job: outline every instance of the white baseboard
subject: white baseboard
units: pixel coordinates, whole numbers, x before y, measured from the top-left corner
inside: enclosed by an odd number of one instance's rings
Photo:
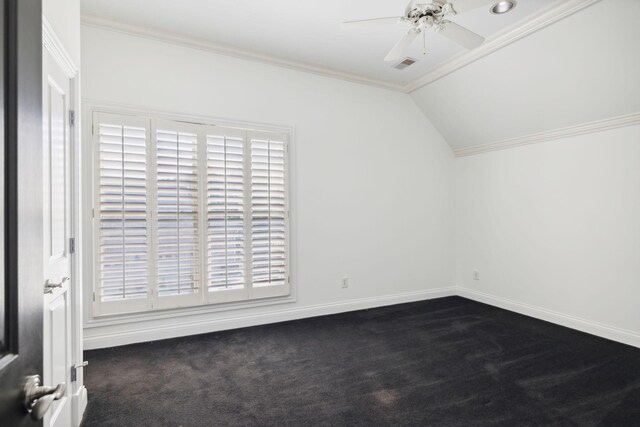
[[[286,309],[255,314],[236,315],[221,318],[193,321],[177,321],[171,325],[140,327],[136,328],[134,323],[130,324],[126,331],[110,332],[101,332],[99,326],[85,332],[84,341],[84,349],[89,350],[164,339],[212,332],[286,321],[365,309],[456,295],[456,287],[444,287],[435,289],[351,300],[347,301]]]
[[[78,390],[77,394],[73,395],[71,400],[72,410],[72,422],[74,427],[79,427],[81,423],[83,416],[85,410],[88,402],[87,389],[83,386]]]
[[[126,331],[110,332],[100,332],[101,327],[94,328],[84,337],[84,349],[89,350],[205,333],[319,316],[438,298],[456,295],[539,319],[640,348],[640,334],[523,303],[460,287],[444,287],[435,289],[345,301],[341,302],[278,310],[255,314],[233,315],[221,318],[193,321],[186,320],[169,325],[137,327],[132,323]],[[84,404],[79,400],[82,414],[86,405],[86,389],[84,389]]]
[[[594,335],[640,348],[640,334],[630,331],[606,325],[546,309],[491,295],[484,293],[464,288],[458,287],[456,289],[459,296],[536,318]]]

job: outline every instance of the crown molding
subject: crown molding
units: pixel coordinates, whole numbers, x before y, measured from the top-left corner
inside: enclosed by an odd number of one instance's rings
[[[186,36],[175,33],[128,24],[91,15],[83,14],[81,18],[81,23],[86,26],[94,27],[173,44],[238,58],[254,60],[255,61],[314,74],[391,90],[402,91],[402,85],[396,83],[375,79],[360,75],[301,62],[234,48],[193,37]]]
[[[239,49],[215,43],[202,39],[164,31],[124,23],[91,15],[83,14],[81,20],[83,25],[100,28],[146,38],[171,43],[224,55],[253,60],[264,63],[338,79],[406,93],[410,93],[478,60],[510,44],[581,10],[601,0],[562,0],[489,38],[479,47],[470,51],[466,51],[439,64],[417,79],[406,84],[376,79],[357,74],[320,66]]]
[[[58,38],[50,24],[44,15],[42,17],[42,42],[43,46],[53,57],[64,72],[69,78],[74,78],[78,72],[78,68],[64,47],[64,46],[60,39]]]
[[[526,136],[504,140],[492,143],[454,150],[455,157],[460,157],[473,155],[510,148],[538,143],[575,136],[603,131],[612,129],[640,124],[640,112],[624,115],[602,120],[589,122],[574,126],[567,127],[549,131],[532,134]]]
[[[412,92],[441,78],[521,39],[566,17],[571,15],[601,0],[566,0],[552,5],[516,24],[489,38],[477,48],[457,55],[437,65],[421,77],[404,86],[402,90],[406,93]]]

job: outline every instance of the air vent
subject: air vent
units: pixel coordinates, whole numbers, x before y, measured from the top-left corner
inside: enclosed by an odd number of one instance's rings
[[[418,60],[407,57],[408,58],[406,58],[400,62],[394,65],[393,68],[400,70],[404,69],[410,66],[416,62]]]

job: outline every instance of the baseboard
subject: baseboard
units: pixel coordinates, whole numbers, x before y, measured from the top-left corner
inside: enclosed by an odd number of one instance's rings
[[[546,309],[468,289],[457,287],[456,290],[459,296],[536,318],[594,335],[640,348],[640,334],[630,331],[606,325]]]
[[[397,304],[438,298],[456,295],[456,288],[452,287],[441,288],[344,301],[340,302],[285,309],[255,314],[235,315],[221,318],[193,321],[176,321],[173,325],[152,326],[135,328],[135,324],[130,324],[126,331],[110,332],[101,332],[99,327],[86,331],[84,338],[84,349],[89,350],[184,336],[286,321],[365,309]]]
[[[81,423],[83,416],[85,410],[88,402],[87,389],[83,386],[78,390],[77,394],[73,395],[71,400],[72,408],[72,421],[74,427],[79,427]]]

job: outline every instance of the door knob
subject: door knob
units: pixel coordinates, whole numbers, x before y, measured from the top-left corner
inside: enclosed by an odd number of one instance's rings
[[[47,279],[45,283],[45,293],[52,293],[53,289],[57,288],[62,287],[65,282],[71,278],[68,277],[63,277],[61,281],[58,283],[53,282],[51,279]]]
[[[42,419],[54,400],[59,400],[65,395],[66,385],[65,383],[61,383],[54,387],[40,385],[40,379],[39,375],[28,376],[23,390],[24,396],[24,405],[26,409],[30,414],[33,420],[38,420]]]

